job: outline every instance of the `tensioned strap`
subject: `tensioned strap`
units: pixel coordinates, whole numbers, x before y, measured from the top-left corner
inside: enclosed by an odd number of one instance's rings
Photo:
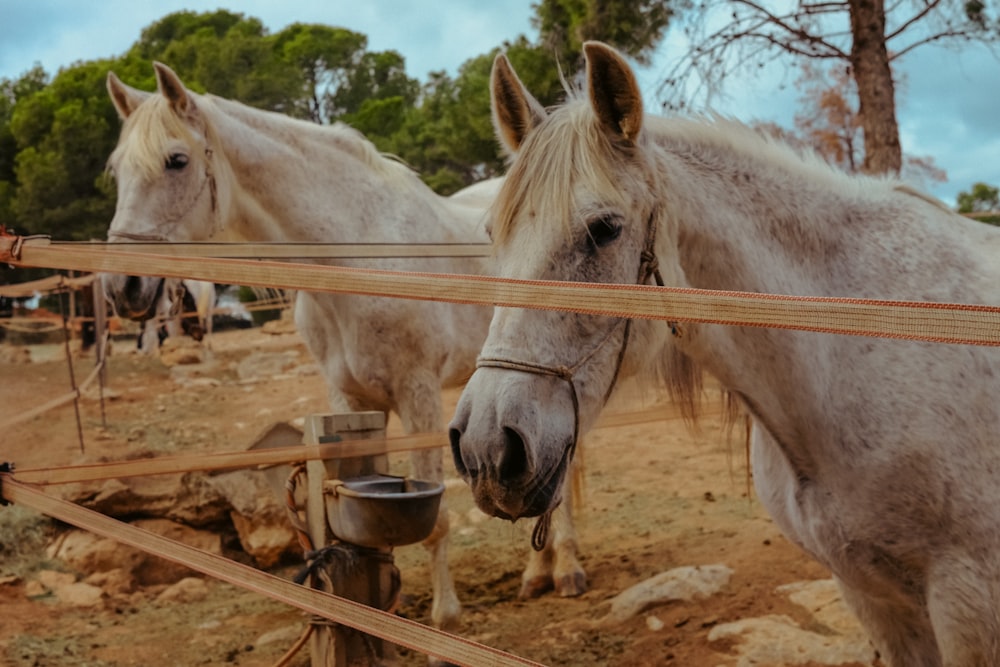
[[[53,241],[52,247],[83,247],[113,251],[152,253],[157,255],[174,256],[255,259],[351,259],[489,257],[491,245],[483,243],[429,243],[407,244],[373,243],[269,243],[167,242],[157,237],[116,233],[108,243],[73,242]],[[120,241],[116,239],[133,239]]]
[[[220,283],[443,301],[455,303],[551,309],[618,317],[773,328],[948,343],[1000,346],[1000,306],[825,297],[790,296],[641,285],[578,283],[500,279],[485,276],[384,271],[276,262],[158,256],[147,253],[91,251],[84,247],[55,247],[38,240],[17,241],[20,237],[0,236],[0,261],[16,265],[73,269],[88,271],[198,279]]]
[[[302,586],[194,547],[118,521],[101,514],[48,495],[12,479],[5,473],[0,473],[0,499],[32,508],[47,515],[102,536],[145,551],[251,591],[263,594],[307,612],[379,637],[393,643],[457,664],[478,667],[540,666],[535,662],[337,596]]]
[[[448,442],[445,433],[427,433],[392,438],[324,443],[317,446],[295,446],[220,453],[202,453],[112,462],[105,462],[48,468],[16,469],[16,477],[23,482],[44,485],[96,481],[126,477],[206,471],[216,471],[269,466],[312,460],[369,456],[442,447]]]
[[[368,440],[348,440],[336,443],[323,443],[317,446],[295,446],[231,452],[202,453],[54,467],[17,468],[13,476],[21,482],[39,485],[52,485],[87,482],[128,477],[183,473],[198,471],[218,471],[299,463],[308,460],[368,456],[447,447],[447,433],[437,432]],[[673,403],[636,411],[602,414],[595,428],[618,428],[682,418],[682,412]]]

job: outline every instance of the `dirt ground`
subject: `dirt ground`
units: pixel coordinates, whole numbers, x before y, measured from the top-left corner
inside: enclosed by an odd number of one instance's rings
[[[464,520],[476,515],[465,485],[451,485],[447,499],[455,518],[449,560],[464,608],[459,634],[549,665],[678,665],[699,667],[736,664],[731,645],[707,640],[712,626],[746,617],[781,613],[797,619],[803,611],[774,590],[778,585],[830,576],[782,537],[754,498],[749,496],[744,448],[727,440],[717,417],[706,417],[694,431],[678,419],[593,431],[584,443],[586,501],[578,516],[581,558],[591,587],[584,596],[569,599],[548,595],[527,602],[516,598],[529,547],[530,524]],[[137,355],[122,342],[111,357],[109,386],[118,397],[106,402],[106,428],[96,400],[80,402],[86,453],[81,455],[73,406],[61,407],[0,434],[0,459],[24,468],[64,465],[97,458],[120,459],[142,448],[155,453],[244,450],[267,425],[327,411],[320,375],[302,374],[249,384],[238,382],[234,364],[253,351],[286,351],[310,362],[296,334],[269,335],[255,329],[213,335],[214,369],[198,382],[181,384],[157,358]],[[0,584],[0,664],[7,666],[211,665],[271,666],[295,639],[304,622],[301,612],[229,585],[210,580],[206,599],[188,604],[157,604],[154,589],[111,598],[95,611],[68,608],[47,597],[31,598],[24,593],[29,575]],[[621,625],[600,628],[593,622],[607,612],[610,599],[632,585],[676,566],[723,563],[735,571],[726,590],[703,601],[663,604]],[[31,350],[37,361],[29,364],[0,363],[0,414],[15,414],[65,392],[69,386],[66,363],[54,346]],[[420,546],[395,550],[403,581],[403,615],[426,623],[431,597],[426,555]],[[629,411],[653,401],[655,397],[626,386],[608,411]],[[78,381],[92,368],[92,356],[75,359]],[[400,664],[425,665],[425,657],[404,651]],[[445,394],[446,416],[451,414],[459,391]],[[38,553],[38,567],[59,567]],[[288,565],[276,573],[290,577],[297,568]],[[293,665],[309,665],[304,652]],[[390,422],[390,434],[399,432],[398,420]],[[650,616],[663,623],[651,630]]]

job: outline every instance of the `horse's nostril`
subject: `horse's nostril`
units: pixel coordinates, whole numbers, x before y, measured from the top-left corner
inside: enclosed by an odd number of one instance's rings
[[[459,475],[465,477],[469,477],[469,471],[462,457],[460,443],[462,432],[456,428],[451,428],[449,431],[449,438],[454,464]]]
[[[505,426],[503,430],[504,438],[504,448],[499,468],[501,480],[517,479],[525,475],[528,470],[528,461],[527,450],[524,440],[516,430]]]
[[[138,293],[141,289],[141,278],[137,276],[128,276],[123,290],[126,294],[131,295]]]

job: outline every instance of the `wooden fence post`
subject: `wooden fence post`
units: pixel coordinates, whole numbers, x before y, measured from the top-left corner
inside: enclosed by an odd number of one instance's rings
[[[386,603],[385,596],[392,591],[395,572],[390,549],[368,549],[344,545],[344,549],[353,549],[351,567],[335,560],[318,565],[323,568],[323,587],[340,596],[380,608]],[[365,457],[306,461],[307,483],[306,520],[312,543],[319,549],[330,544],[331,536],[327,519],[323,485],[326,480],[345,479],[388,472],[388,458],[385,454]],[[316,667],[355,667],[359,665],[373,666],[390,657],[391,647],[380,639],[337,626],[317,624],[310,638],[311,666]],[[303,445],[311,446],[347,440],[385,438],[385,414],[379,411],[308,416],[304,424]]]

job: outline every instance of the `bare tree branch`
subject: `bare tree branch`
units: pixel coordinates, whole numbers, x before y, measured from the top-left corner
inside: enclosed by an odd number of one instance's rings
[[[896,30],[885,35],[886,43],[908,30],[909,28],[928,16],[939,6],[941,0],[933,0],[930,2],[926,3],[922,10],[918,12],[900,25]]]
[[[768,64],[774,52],[792,57],[786,64],[837,59],[845,64],[858,86],[865,137],[865,168],[874,171],[898,171],[900,162],[894,84],[889,64],[924,44],[978,40],[989,46],[998,36],[992,19],[986,16],[986,5],[972,7],[972,0],[886,0],[874,3],[858,0],[798,0],[790,10],[776,10],[769,0],[692,0],[688,16],[681,14],[679,22],[693,47],[670,66],[656,93],[665,107],[683,108],[693,96],[707,100],[721,92],[724,79],[736,72]],[[722,28],[708,28],[722,18]],[[905,42],[896,48],[895,41]],[[890,40],[895,48],[889,52]]]

